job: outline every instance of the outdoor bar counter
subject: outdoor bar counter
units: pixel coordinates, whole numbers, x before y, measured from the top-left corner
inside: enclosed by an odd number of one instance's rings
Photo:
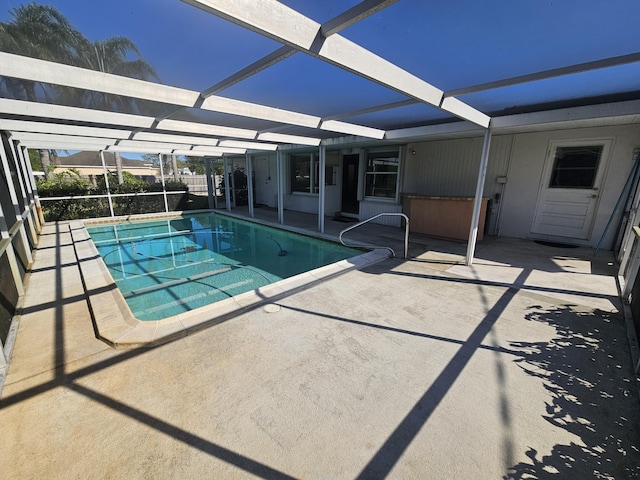
[[[462,240],[468,240],[474,202],[474,197],[446,196],[431,196],[416,194],[402,194],[402,202],[403,212],[410,218],[410,232],[451,239]],[[478,228],[477,240],[482,240],[483,236],[488,198],[483,198],[482,202]]]

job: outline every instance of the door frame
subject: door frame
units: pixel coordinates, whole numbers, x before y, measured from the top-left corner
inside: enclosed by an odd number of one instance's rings
[[[343,154],[341,161],[341,183],[342,181],[341,190],[341,202],[340,206],[342,214],[346,216],[351,216],[355,218],[359,218],[359,202],[360,204],[358,193],[360,179],[361,157],[360,153],[353,153],[351,154]],[[356,161],[350,163],[355,163],[355,184],[351,184],[352,190],[355,186],[355,203],[354,207],[357,211],[353,212],[347,211],[344,209],[345,205],[345,191],[348,181],[348,176],[346,171],[347,167],[347,157],[353,157],[351,160],[355,159]]]
[[[535,209],[530,228],[530,233],[539,237],[549,237],[567,239],[572,239],[581,242],[588,242],[592,234],[602,195],[602,187],[605,182],[611,161],[611,156],[614,144],[614,137],[598,137],[596,138],[586,137],[584,138],[573,138],[557,140],[549,140],[546,151],[545,161],[541,175],[538,190]],[[555,153],[558,147],[566,147],[597,146],[603,146],[594,181],[594,188],[585,190],[594,190],[596,197],[593,206],[590,222],[585,234],[584,238],[556,235],[549,233],[544,233],[535,231],[537,220],[544,203],[544,191],[549,188],[548,186],[555,162]]]

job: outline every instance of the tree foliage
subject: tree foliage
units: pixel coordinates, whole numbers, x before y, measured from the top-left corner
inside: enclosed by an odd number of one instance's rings
[[[0,50],[11,53],[143,80],[160,79],[153,67],[144,60],[139,50],[133,41],[125,37],[114,37],[104,40],[89,40],[68,21],[69,20],[52,6],[30,3],[10,10],[11,20],[7,22],[0,22]],[[43,84],[16,78],[0,77],[0,94],[18,99],[25,99],[32,102],[43,100],[82,107],[88,107],[112,111],[139,112],[139,100],[128,97],[88,91],[55,85]],[[40,162],[47,177],[49,176],[49,156],[47,150],[39,150]],[[120,173],[122,166],[118,164]]]
[[[10,10],[11,18],[10,22],[0,22],[0,50],[10,53],[144,80],[159,79],[153,67],[146,62],[134,42],[124,37],[114,37],[101,41],[88,39],[70,23],[68,19],[52,6],[30,3]],[[77,106],[114,107],[125,103],[131,106],[136,100],[105,94],[98,94],[50,85],[38,84],[38,91],[34,82],[17,79],[3,78],[0,86],[9,94],[16,98],[34,101],[45,99],[79,104]]]

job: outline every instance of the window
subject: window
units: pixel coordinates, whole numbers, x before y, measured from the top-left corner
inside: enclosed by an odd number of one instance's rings
[[[317,170],[317,162],[312,154],[305,154],[301,155],[290,155],[291,192],[313,193],[317,193],[318,189]],[[310,189],[313,184],[313,191]]]
[[[290,155],[290,178],[291,192],[310,193],[318,194],[319,190],[319,158],[313,153],[306,154]],[[325,185],[335,185],[337,180],[337,166],[327,164],[325,167]]]
[[[549,188],[566,188],[589,189],[594,187],[596,175],[599,163],[603,150],[603,145],[597,145],[593,146],[580,146],[558,147],[556,148],[553,168],[549,183]]]
[[[399,160],[398,151],[393,152],[382,152],[376,153],[370,152],[367,156],[367,162],[365,176],[365,197],[390,198],[395,199],[397,191],[399,167]]]

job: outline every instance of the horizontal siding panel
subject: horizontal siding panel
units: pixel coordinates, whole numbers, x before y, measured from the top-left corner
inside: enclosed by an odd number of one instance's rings
[[[442,140],[412,144],[408,150],[416,154],[407,155],[402,192],[433,196],[453,196],[474,197],[475,193],[483,143],[483,137]],[[504,184],[498,183],[498,177],[507,177],[512,140],[512,135],[492,137],[483,195],[491,200],[488,209],[487,233],[494,234],[496,227],[496,222]]]
[[[361,221],[372,217],[381,213],[402,213],[402,206],[394,203],[375,202],[367,201],[362,201],[360,204],[359,218]],[[372,222],[375,223],[396,227],[401,227],[401,217],[392,216],[394,217],[382,217]]]

